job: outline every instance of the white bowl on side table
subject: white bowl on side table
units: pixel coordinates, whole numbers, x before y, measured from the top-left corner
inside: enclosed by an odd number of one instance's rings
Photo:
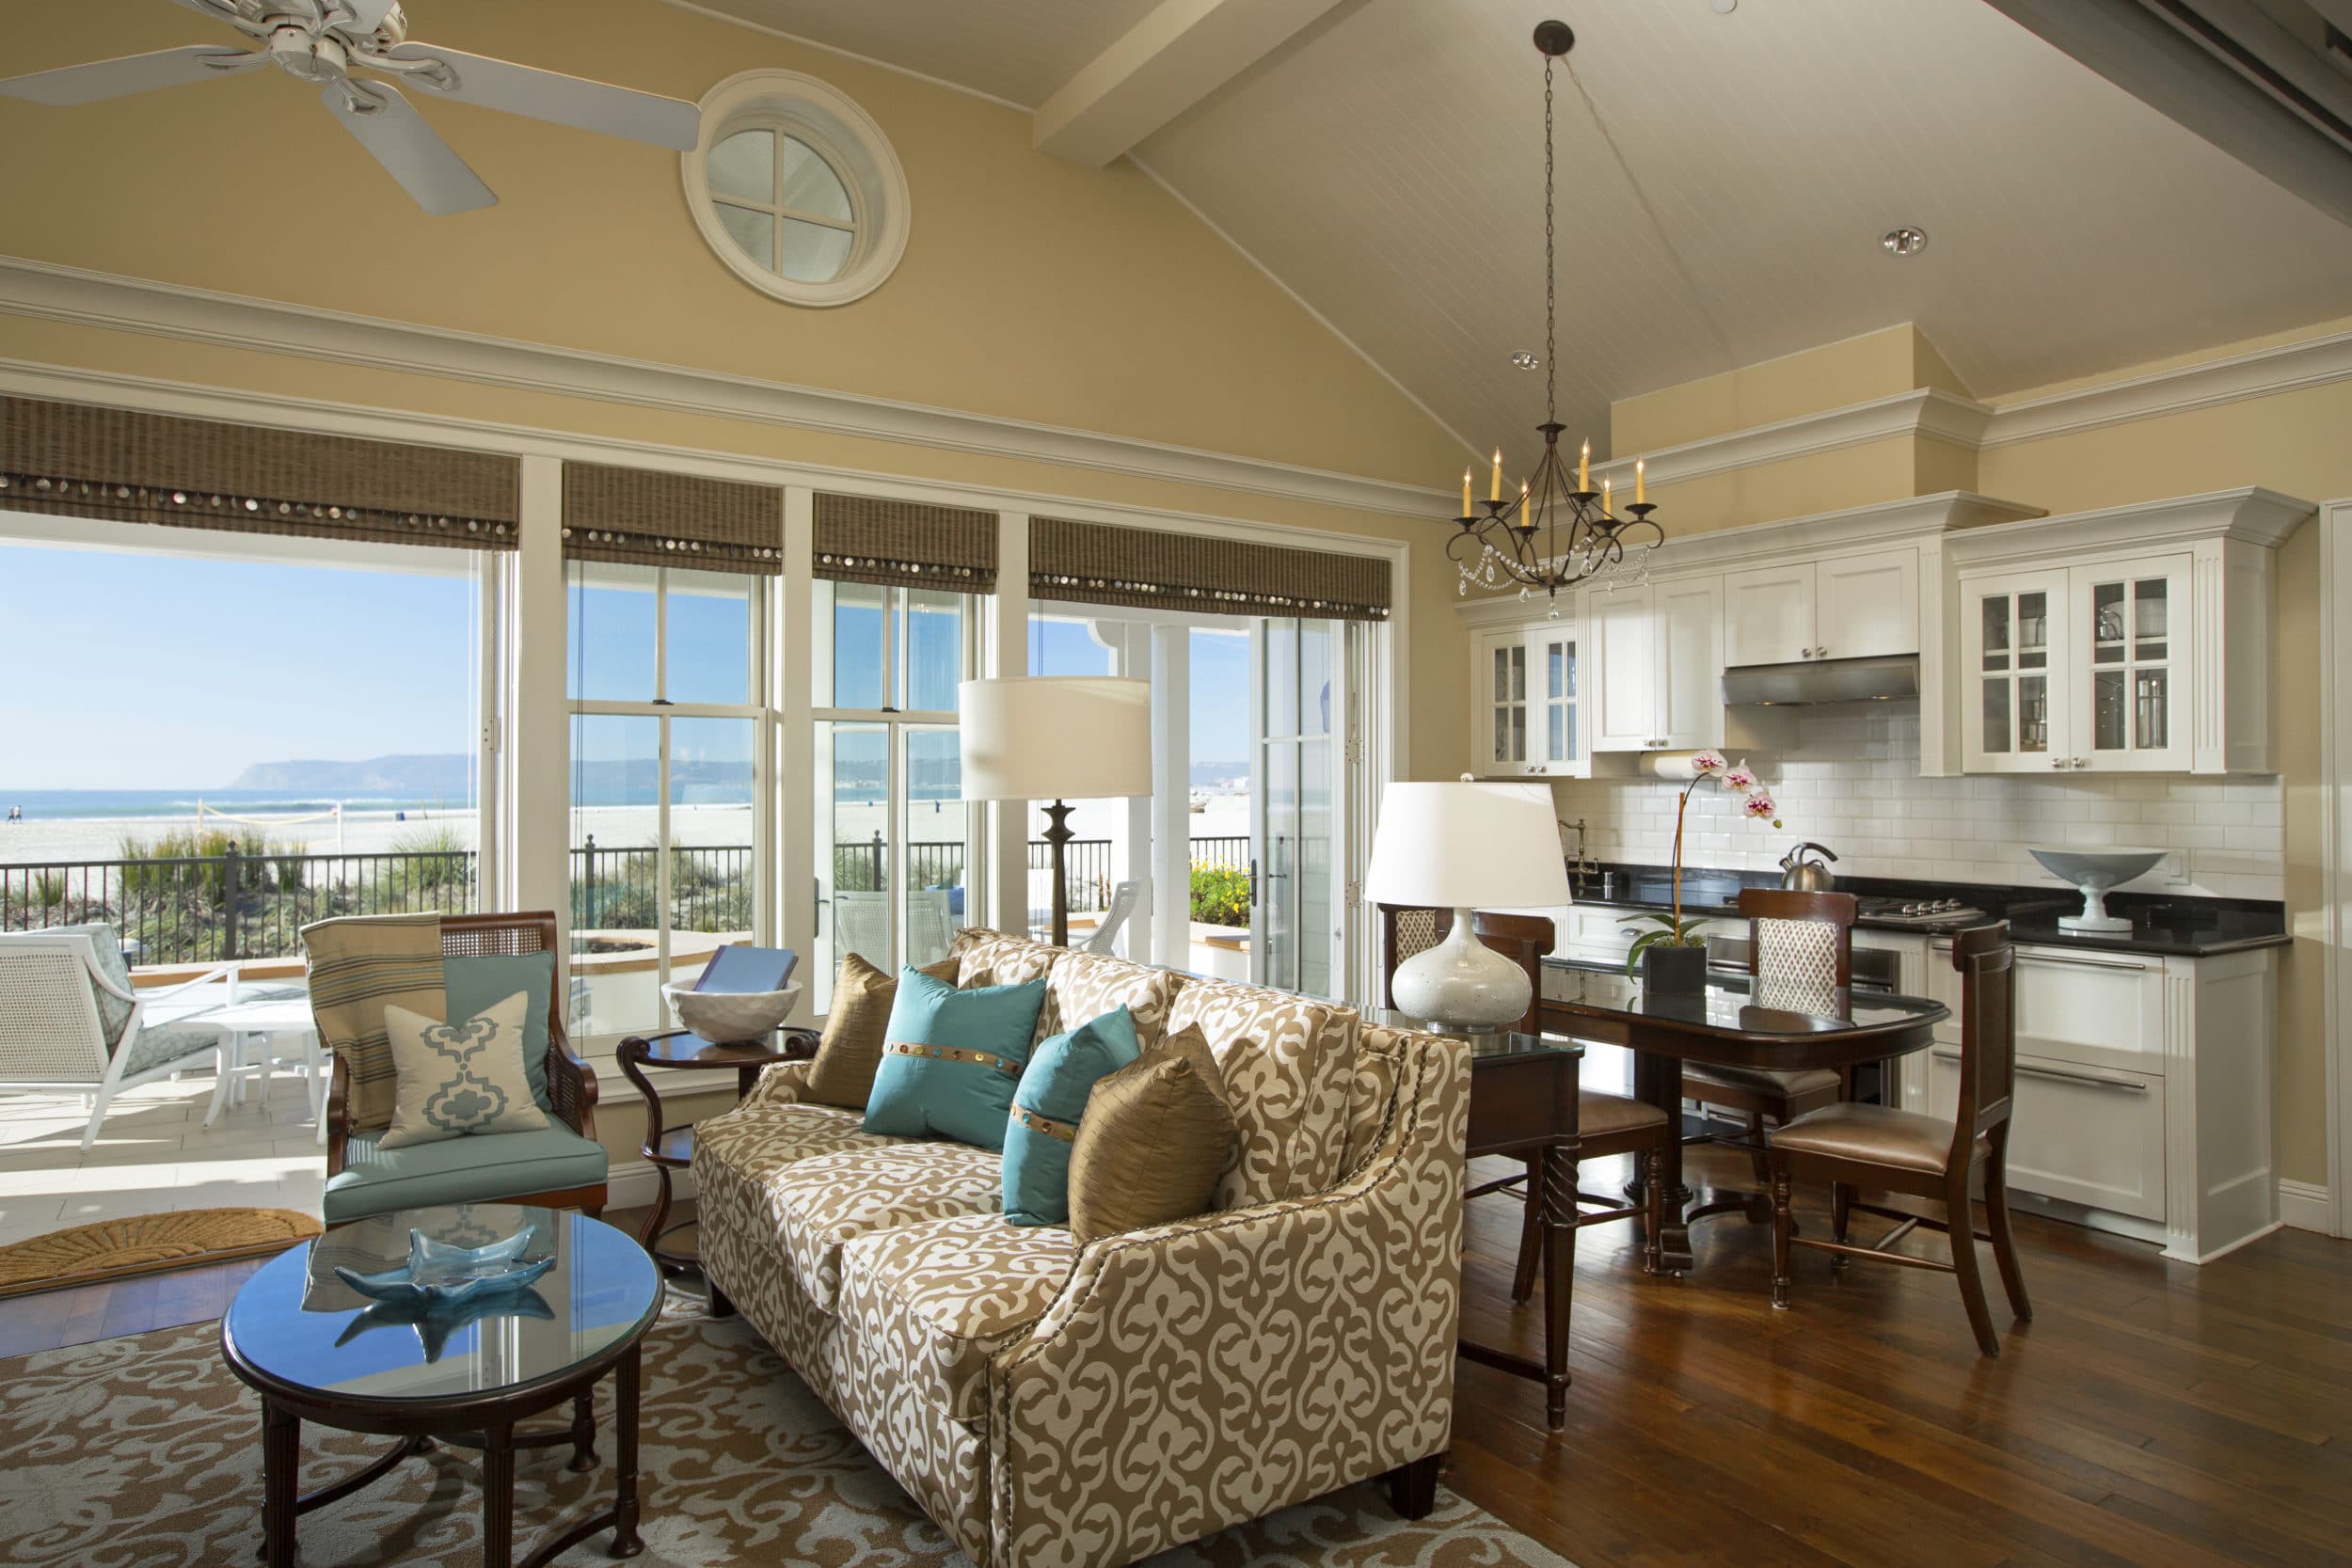
[[[674,1022],[707,1041],[722,1043],[758,1039],[784,1022],[795,1007],[803,988],[796,981],[778,990],[755,992],[700,992],[686,985],[670,984],[662,987]]]
[[[2133,929],[2130,920],[2106,913],[2104,900],[2107,890],[2140,877],[2163,862],[2170,851],[2165,848],[2112,847],[2076,848],[2055,846],[2029,847],[2028,852],[2052,874],[2076,886],[2086,896],[2082,913],[2059,917],[2058,924],[2062,930],[2093,933],[2123,933]]]

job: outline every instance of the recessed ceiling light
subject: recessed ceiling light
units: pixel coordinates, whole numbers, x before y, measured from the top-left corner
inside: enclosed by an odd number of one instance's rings
[[[1916,227],[1903,226],[1888,230],[1882,238],[1882,245],[1889,254],[1899,257],[1914,256],[1923,250],[1928,243],[1928,234]]]
[[[1517,368],[1522,371],[1532,371],[1541,366],[1541,357],[1531,351],[1524,350],[1512,354],[1510,362]]]
[[[1712,8],[1718,15],[1728,15],[1736,10],[1739,0],[1712,0]]]

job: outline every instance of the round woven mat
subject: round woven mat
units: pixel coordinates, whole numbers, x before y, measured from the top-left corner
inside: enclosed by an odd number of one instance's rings
[[[105,1279],[275,1253],[322,1233],[322,1223],[314,1217],[288,1210],[238,1207],[170,1212],[88,1223],[0,1246],[0,1297],[97,1282]]]

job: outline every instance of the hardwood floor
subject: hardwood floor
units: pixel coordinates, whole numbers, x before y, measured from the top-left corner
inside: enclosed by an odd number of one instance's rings
[[[1736,1563],[1744,1568],[2203,1568],[2352,1563],[2352,1243],[2285,1230],[2202,1270],[2162,1262],[2150,1248],[2032,1217],[2017,1222],[2035,1322],[2014,1327],[2002,1310],[2003,1356],[1980,1359],[1949,1277],[1865,1262],[1835,1275],[1823,1256],[1800,1252],[1793,1309],[1769,1307],[1769,1230],[1727,1217],[1697,1228],[1695,1271],[1680,1283],[1642,1275],[1629,1225],[1594,1227],[1580,1236],[1568,1429],[1546,1433],[1541,1387],[1463,1361],[1448,1485],[1586,1568]],[[0,1302],[0,1356],[216,1317],[254,1263],[239,1263]],[[1482,1338],[1535,1351],[1537,1312],[1507,1301],[1518,1211],[1502,1197],[1473,1206],[1465,1315]],[[1745,1159],[1694,1150],[1692,1172],[1744,1188]],[[1804,1222],[1826,1227],[1825,1195],[1800,1193]]]

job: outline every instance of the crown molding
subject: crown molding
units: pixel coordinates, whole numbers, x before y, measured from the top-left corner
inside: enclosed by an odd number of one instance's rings
[[[1041,463],[1425,520],[1442,516],[1451,502],[1442,490],[1123,436],[467,332],[8,257],[0,257],[0,313],[516,389]]]
[[[1637,458],[1650,483],[1664,485],[1899,437],[1929,436],[1971,449],[1979,444],[1994,411],[1988,406],[1933,388],[1917,389],[1593,465],[1595,478],[1605,478],[1621,489],[1631,485]]]
[[[2352,332],[2344,332],[2167,370],[2086,388],[1999,405],[1979,446],[1993,448],[2058,436],[2352,380]]]
[[[2314,503],[2257,486],[2248,486],[1971,529],[1955,534],[1945,545],[1947,556],[1959,566],[2028,563],[2092,549],[2124,546],[2153,551],[2213,538],[2230,539],[2274,550],[2318,510]]]

